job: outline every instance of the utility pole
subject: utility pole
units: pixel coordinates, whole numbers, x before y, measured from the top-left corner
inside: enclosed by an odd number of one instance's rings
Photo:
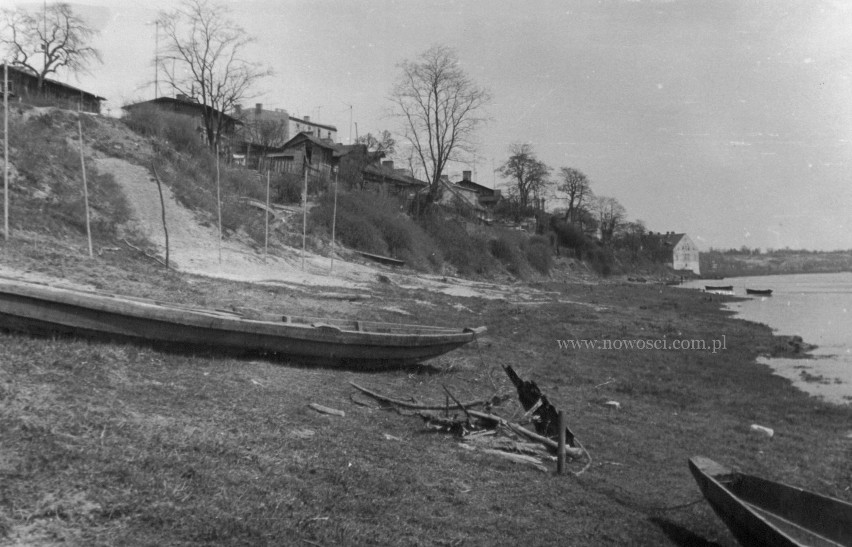
[[[352,145],[352,136],[353,114],[353,105],[344,102],[343,104],[349,107],[350,115],[349,137],[349,141],[348,144]]]

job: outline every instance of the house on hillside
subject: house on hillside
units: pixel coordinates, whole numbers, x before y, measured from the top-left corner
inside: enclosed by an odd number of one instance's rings
[[[468,187],[458,185],[450,182],[448,176],[444,175],[440,180],[441,193],[440,194],[439,203],[445,207],[463,216],[474,218],[477,222],[484,223],[489,223],[493,220],[490,211],[479,203],[479,195],[475,189]]]
[[[185,95],[179,94],[175,97],[160,97],[156,99],[129,104],[122,107],[124,111],[132,112],[139,109],[150,108],[156,108],[162,111],[171,113],[191,119],[196,123],[196,131],[200,134],[199,138],[206,143],[206,132],[204,128],[203,115],[207,109],[212,110],[214,115],[221,117],[223,124],[222,136],[226,148],[231,148],[238,128],[242,125],[241,121],[225,113],[202,104],[196,100]]]
[[[692,240],[686,234],[680,233],[668,232],[664,234],[662,233],[656,235],[652,233],[648,236],[658,239],[660,246],[666,251],[671,253],[672,266],[674,270],[689,270],[693,272],[697,275],[700,275],[699,257],[699,250]]]
[[[487,209],[491,210],[503,198],[500,190],[487,187],[473,182],[471,176],[472,172],[468,170],[463,172],[462,180],[456,183],[457,186],[474,191],[477,195],[478,203]]]
[[[25,103],[30,103],[40,100],[46,100],[63,108],[74,110],[80,109],[85,112],[100,114],[101,103],[105,98],[72,86],[50,79],[45,78],[43,89],[39,88],[38,77],[27,71],[9,64],[8,69],[9,101],[15,100]],[[0,72],[6,67],[0,63]],[[0,73],[0,78],[4,77]]]
[[[452,184],[447,176],[441,178],[442,194],[440,203],[456,209],[458,212],[472,216],[481,222],[490,223],[493,219],[493,209],[502,198],[500,190],[493,189],[473,182],[471,176],[471,171],[463,171],[462,180]]]
[[[311,179],[330,178],[335,164],[335,146],[332,142],[319,138],[307,133],[299,133],[283,145],[280,152],[271,153],[266,156],[271,172],[302,175],[304,166],[309,166],[308,174]]]

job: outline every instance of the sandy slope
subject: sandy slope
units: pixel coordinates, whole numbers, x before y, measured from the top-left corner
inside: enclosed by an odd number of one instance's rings
[[[270,253],[266,260],[246,243],[233,239],[224,239],[221,243],[221,254],[217,230],[213,227],[203,226],[193,212],[179,204],[168,187],[163,185],[166,220],[169,236],[170,262],[181,271],[202,275],[251,282],[275,284],[295,284],[305,286],[326,286],[368,290],[381,273],[399,286],[437,291],[458,296],[479,296],[492,298],[519,297],[519,292],[504,286],[450,278],[397,273],[388,268],[376,267],[339,260],[335,260],[332,272],[329,258],[307,252],[302,266],[301,250],[288,248],[285,253],[274,256]],[[108,157],[95,153],[98,171],[111,174],[124,190],[133,209],[134,217],[128,223],[157,245],[161,256],[165,256],[165,239],[162,224],[162,209],[156,183],[148,169],[119,158]],[[525,290],[522,299],[530,298],[529,290]]]

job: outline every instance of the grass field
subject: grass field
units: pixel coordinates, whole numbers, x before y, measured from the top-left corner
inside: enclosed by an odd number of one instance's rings
[[[3,266],[66,277],[117,292],[211,306],[238,305],[324,316],[333,305],[337,315],[367,319],[489,327],[482,340],[419,367],[379,372],[311,367],[273,360],[183,355],[137,346],[0,334],[0,545],[38,545],[736,545],[733,539],[702,498],[686,467],[687,458],[700,453],[733,467],[852,500],[852,408],[830,406],[804,395],[754,361],[779,345],[768,328],[735,320],[719,309],[722,298],[648,284],[538,284],[549,302],[535,305],[409,291],[387,284],[376,284],[373,300],[341,304],[311,292],[248,285],[167,273],[125,251],[108,252],[90,261],[55,243],[6,243],[0,251]],[[594,459],[583,475],[555,476],[459,447],[459,438],[426,430],[420,418],[378,408],[376,402],[355,393],[350,381],[399,398],[444,402],[444,385],[461,399],[483,398],[512,388],[499,366],[507,364],[538,383],[558,408],[566,410],[571,427]],[[557,339],[715,339],[725,335],[726,349],[718,352],[563,349]],[[514,398],[493,411],[518,420],[523,411]],[[344,417],[322,415],[307,407],[314,402],[346,412]],[[749,432],[752,422],[776,429],[772,440]],[[568,465],[575,472],[585,464],[581,460]],[[602,404],[618,400],[620,410]]]

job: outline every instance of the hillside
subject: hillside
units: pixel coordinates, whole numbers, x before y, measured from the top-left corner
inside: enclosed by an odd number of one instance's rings
[[[345,247],[336,246],[333,263],[328,243],[312,235],[307,253],[286,243],[301,243],[301,213],[287,218],[270,218],[270,246],[265,257],[263,245],[246,233],[245,229],[264,225],[263,211],[237,203],[242,196],[232,190],[222,198],[231,218],[220,243],[216,217],[203,207],[187,208],[185,201],[204,204],[203,194],[215,194],[215,180],[207,180],[190,156],[167,147],[162,141],[135,133],[121,120],[84,115],[82,121],[93,234],[97,252],[134,247],[164,262],[166,253],[163,213],[168,231],[170,266],[182,272],[242,281],[368,290],[382,276],[397,285],[460,294],[469,291],[495,295],[502,294],[495,285],[401,269],[393,269],[369,263]],[[11,135],[11,233],[13,239],[37,239],[57,233],[85,248],[85,213],[79,157],[79,137],[76,113],[50,108],[23,108],[12,110]],[[162,181],[163,207],[151,165],[158,165],[158,174]],[[251,177],[250,173],[224,172],[224,184],[238,177]],[[195,188],[185,186],[188,176],[199,177]],[[253,197],[243,181],[238,187]],[[324,247],[324,256],[311,250]],[[183,187],[175,189],[174,183],[181,182]],[[135,258],[144,260],[141,251]],[[32,161],[42,156],[46,161]]]

